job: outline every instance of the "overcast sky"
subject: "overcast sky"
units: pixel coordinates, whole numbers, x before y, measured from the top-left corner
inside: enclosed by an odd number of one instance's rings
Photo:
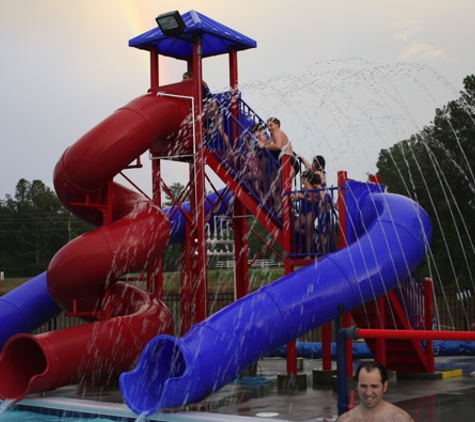
[[[0,5],[0,140],[1,144],[0,179],[0,199],[14,192],[18,179],[41,180],[51,187],[54,166],[66,148],[124,104],[145,93],[149,85],[148,55],[142,51],[128,47],[128,40],[154,27],[156,15],[177,9],[182,13],[194,9],[256,40],[258,48],[238,53],[240,86],[244,99],[264,119],[273,115],[279,117],[296,150],[309,158],[316,153],[326,156],[330,175],[346,169],[350,177],[360,179],[374,170],[379,150],[390,146],[429,124],[437,108],[458,97],[464,76],[475,73],[475,57],[473,53],[475,2],[464,0],[293,0],[242,0],[238,2],[207,0],[1,0]],[[228,79],[227,57],[204,60],[204,77],[214,92],[225,88]],[[175,82],[185,69],[185,63],[173,60],[162,60],[160,84]],[[147,161],[144,168],[132,176],[146,185],[149,179],[149,167]],[[174,171],[166,168],[164,177],[168,183],[183,182]]]

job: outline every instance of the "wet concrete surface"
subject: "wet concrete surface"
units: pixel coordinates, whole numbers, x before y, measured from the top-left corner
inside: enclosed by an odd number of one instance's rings
[[[285,373],[286,363],[282,358],[268,358],[259,360],[255,376],[238,380],[198,403],[181,408],[171,409],[147,419],[155,421],[244,421],[264,419],[270,421],[335,421],[338,415],[338,399],[336,383],[331,384],[313,385],[313,370],[321,370],[321,360],[304,359],[301,371],[307,375],[307,388],[302,391],[278,390],[277,385],[277,374]],[[433,422],[452,422],[459,417],[463,420],[475,420],[475,377],[469,375],[475,369],[475,357],[436,357],[436,377],[401,378],[395,375],[384,398],[409,412],[416,421]],[[95,406],[107,409],[114,409],[119,414],[129,418],[133,415],[125,405],[118,390],[108,390],[80,389],[71,385],[43,395],[30,395],[25,402],[37,406],[47,406],[57,400],[62,400],[71,405],[71,410],[78,407],[87,409],[89,403],[95,402]]]

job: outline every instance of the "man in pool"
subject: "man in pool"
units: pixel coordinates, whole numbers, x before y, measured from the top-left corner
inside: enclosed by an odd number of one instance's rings
[[[382,365],[373,361],[368,361],[360,364],[357,369],[354,377],[355,387],[359,395],[361,402],[358,406],[343,414],[337,420],[337,422],[403,422],[414,422],[414,420],[407,412],[383,399],[383,395],[387,391],[389,383],[387,369]]]

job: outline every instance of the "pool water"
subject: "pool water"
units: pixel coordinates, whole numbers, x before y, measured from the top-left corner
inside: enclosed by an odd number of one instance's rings
[[[129,422],[135,420],[128,418],[119,418],[89,417],[85,414],[84,417],[72,416],[68,416],[68,412],[63,412],[63,415],[56,415],[52,414],[51,409],[48,409],[48,413],[41,413],[11,408],[13,409],[8,409],[0,413],[0,422]]]

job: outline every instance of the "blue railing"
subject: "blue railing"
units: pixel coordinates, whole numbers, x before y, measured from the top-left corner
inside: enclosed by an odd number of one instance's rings
[[[205,109],[205,143],[209,150],[213,152],[226,170],[256,201],[269,216],[282,226],[282,213],[280,207],[282,197],[281,168],[280,164],[267,150],[258,148],[256,139],[251,135],[252,124],[264,121],[242,99],[239,93],[226,92],[213,95],[213,104],[208,103]],[[334,206],[334,198],[337,188],[325,188],[323,192],[324,199],[320,200],[322,190],[316,189],[311,192],[312,212],[300,201],[292,198],[292,218],[294,222],[291,226],[293,243],[292,250],[287,256],[297,259],[314,258],[336,250],[337,216]],[[300,185],[300,177],[304,167],[294,179],[294,191],[285,193],[296,194],[303,191],[297,190]]]
[[[293,249],[290,257],[298,259],[318,257],[333,252],[337,249],[337,216],[334,205],[334,195],[336,195],[338,188],[321,188],[323,189],[301,190],[290,192],[292,208],[292,216],[294,223],[291,227],[293,243]],[[300,193],[304,198],[298,197]]]
[[[247,191],[251,195],[258,201],[269,215],[281,224],[279,213],[278,190],[277,178],[280,177],[280,165],[268,151],[258,148],[256,139],[252,135],[251,130],[253,123],[264,122],[234,91],[213,95],[215,105],[207,105],[205,113],[205,143],[210,150],[214,152],[220,162],[226,169]]]

